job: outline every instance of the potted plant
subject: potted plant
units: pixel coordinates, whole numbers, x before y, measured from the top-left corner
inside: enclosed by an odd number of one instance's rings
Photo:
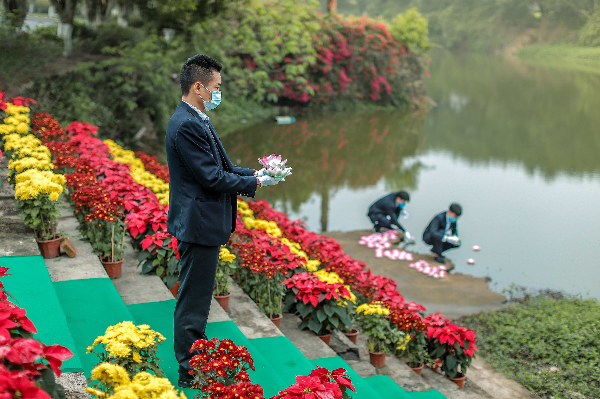
[[[180,257],[177,248],[177,239],[164,231],[160,231],[150,235],[146,235],[141,242],[142,250],[137,258],[139,262],[138,266],[142,266],[142,274],[147,274],[154,273],[159,276],[176,298],[177,296],[179,281],[179,261]]]
[[[235,262],[236,256],[230,252],[228,248],[222,246],[219,253],[219,258],[216,273],[213,295],[225,311],[227,311],[229,306],[229,299],[231,295],[229,291],[230,277],[232,271],[238,268]]]
[[[390,311],[390,320],[398,329],[407,333],[406,342],[400,345],[396,349],[396,356],[407,359],[406,364],[414,370],[419,376],[425,364],[429,362],[429,358],[427,350],[427,336],[425,332],[429,323],[424,320],[421,314],[414,308],[405,303],[393,303],[387,305]]]
[[[42,171],[31,169],[16,176],[15,197],[24,223],[33,229],[43,258],[53,258],[59,256],[60,237],[57,233],[57,219],[60,213],[60,206],[59,197],[63,191],[66,180],[63,175],[53,173],[49,171]]]
[[[237,345],[232,341],[228,339],[221,340],[214,338],[210,340],[202,339],[195,341],[190,350],[194,355],[190,361],[190,365],[193,369],[189,372],[194,376],[193,388],[201,391],[196,397],[205,398],[212,397],[210,389],[221,388],[251,381],[248,372],[249,369],[255,370],[252,357],[246,347]]]
[[[331,333],[335,329],[341,329],[345,326],[350,326],[351,321],[348,315],[346,306],[348,301],[356,300],[351,291],[344,284],[337,274],[321,271],[313,273],[309,272],[298,273],[287,279],[284,283],[289,290],[286,296],[285,305],[285,310],[297,313],[303,320],[298,327],[302,329],[308,327],[328,345]]]
[[[241,260],[241,266],[238,277],[240,286],[257,304],[260,310],[270,318],[278,327],[282,316],[282,302],[285,291],[282,285],[291,272],[301,267],[302,259],[290,251],[288,247],[282,246],[279,240],[274,240],[267,231],[260,228],[251,229],[238,229],[236,241],[232,245]]]
[[[162,377],[163,373],[159,364],[160,360],[157,356],[158,346],[160,342],[165,341],[165,337],[161,334],[151,329],[146,325],[142,325],[136,326],[132,321],[124,321],[115,325],[107,327],[105,334],[96,338],[91,346],[87,347],[87,353],[95,353],[98,357],[101,363],[106,363],[117,364],[125,368],[130,377],[140,372],[146,371],[154,373],[157,377]],[[94,349],[97,345],[101,345],[101,351],[96,353]]]
[[[454,324],[443,321],[429,325],[427,332],[429,356],[433,359],[441,359],[441,369],[449,379],[456,383],[459,388],[462,388],[466,377],[467,371],[475,355],[475,351],[478,351],[475,346],[476,340],[476,333],[464,327],[460,327]]]
[[[390,311],[387,307],[383,306],[382,302],[374,302],[367,304],[363,304],[357,307],[356,312],[356,320],[361,330],[368,338],[368,346],[371,362],[375,367],[380,368],[385,365],[385,354],[394,350],[406,340],[406,333],[397,329],[389,320]]]
[[[98,256],[108,275],[112,279],[120,278],[123,260],[123,254],[125,246],[124,240],[125,236],[125,225],[123,221],[123,215],[118,206],[110,203],[99,203],[93,207],[92,211],[85,216],[87,236],[92,246],[93,252]]]

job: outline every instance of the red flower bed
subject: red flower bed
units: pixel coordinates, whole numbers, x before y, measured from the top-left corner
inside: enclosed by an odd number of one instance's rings
[[[5,398],[38,399],[48,399],[52,397],[36,383],[35,378],[41,375],[42,370],[51,369],[57,376],[61,376],[61,366],[63,361],[72,357],[73,353],[68,349],[59,345],[47,345],[33,338],[33,334],[38,331],[26,314],[26,310],[18,307],[9,301],[3,284],[0,280],[0,390]],[[8,268],[0,267],[0,277],[7,277]]]

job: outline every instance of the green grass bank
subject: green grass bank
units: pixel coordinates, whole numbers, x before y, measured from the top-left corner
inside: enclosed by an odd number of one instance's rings
[[[600,316],[600,303],[594,299],[568,298],[560,296],[536,296],[508,306],[499,311],[483,312],[463,319],[463,324],[477,332],[477,345],[482,355],[494,368],[520,383],[541,398],[600,398]]]
[[[523,47],[517,51],[516,56],[524,63],[529,65],[571,71],[594,73],[600,74],[600,47],[586,47],[567,44],[538,44]]]

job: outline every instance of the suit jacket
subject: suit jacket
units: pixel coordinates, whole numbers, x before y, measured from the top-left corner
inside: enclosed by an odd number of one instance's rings
[[[447,212],[442,212],[434,217],[423,233],[423,239],[427,241],[426,237],[433,237],[437,239],[442,240],[445,234],[446,230],[447,216]],[[450,228],[453,234],[454,235],[458,235],[457,228],[457,224],[457,222],[450,223]]]
[[[392,193],[381,198],[371,205],[368,212],[367,216],[380,215],[389,216],[391,220],[391,224],[399,227],[403,231],[405,230],[398,221],[399,216],[401,211],[400,207],[396,203],[396,193]]]
[[[203,120],[194,109],[182,101],[169,121],[165,139],[170,181],[169,186],[169,207],[167,231],[181,241],[209,246],[217,246],[225,244],[236,227],[237,205],[237,195],[254,197],[258,180],[253,176],[254,170],[237,166],[230,161],[214,128],[208,120]]]

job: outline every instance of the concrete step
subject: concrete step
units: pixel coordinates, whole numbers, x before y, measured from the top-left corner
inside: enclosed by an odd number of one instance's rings
[[[217,302],[213,301],[211,308],[211,316],[207,325],[206,333],[209,338],[230,339],[237,345],[247,346],[254,360],[255,371],[250,370],[249,373],[252,381],[264,387],[266,397],[273,396],[288,386],[279,376],[277,371],[268,360],[261,354],[261,350],[254,346],[254,340],[249,340],[235,324],[230,320]],[[178,378],[178,364],[174,354],[173,343],[173,316],[176,300],[172,299],[167,301],[132,304],[128,306],[137,324],[145,323],[161,333],[168,339],[159,346],[158,355],[164,363],[161,366],[167,377],[176,386]],[[197,394],[197,391],[185,389],[185,393],[190,398]]]

